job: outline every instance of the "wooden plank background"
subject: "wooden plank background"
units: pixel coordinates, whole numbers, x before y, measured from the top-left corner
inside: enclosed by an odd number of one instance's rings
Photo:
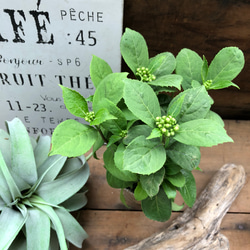
[[[162,230],[169,224],[169,221],[164,223],[156,222],[147,219],[141,211],[137,209],[127,209],[121,202],[119,197],[120,190],[109,187],[105,178],[105,170],[103,166],[102,154],[104,150],[104,146],[98,153],[100,160],[90,159],[89,163],[91,172],[91,175],[87,184],[89,190],[88,195],[89,200],[87,205],[84,210],[76,213],[75,215],[80,223],[90,236],[84,243],[82,249],[92,250],[119,250],[137,243],[144,238]],[[228,143],[209,148],[201,148],[202,158],[200,165],[203,172],[195,171],[195,175],[197,186],[197,193],[199,194],[219,168],[227,163],[233,163],[243,165],[247,175],[247,180],[245,185],[231,207],[224,219],[221,226],[221,232],[227,236],[230,242],[230,250],[243,250],[250,249],[250,165],[249,161],[250,155],[250,121],[225,120],[225,126],[229,135],[234,139],[234,143]],[[180,195],[176,200],[179,205],[183,202]],[[178,216],[180,213],[173,213],[170,221]],[[76,250],[77,248],[71,247],[70,249]]]
[[[240,91],[232,87],[225,90],[210,92],[215,101],[213,110],[219,113],[225,119],[250,119],[250,83],[249,85],[250,74],[250,1],[246,0],[204,0],[200,1],[194,0],[184,0],[180,1],[172,0],[124,0],[124,28],[128,27],[141,33],[145,38],[148,44],[150,56],[154,56],[158,53],[166,51],[172,52],[176,56],[182,48],[188,48],[194,50],[201,56],[205,55],[209,62],[221,48],[228,46],[237,46],[242,50],[245,56],[245,66],[242,72],[234,81],[240,87]],[[122,70],[128,70],[124,65]]]

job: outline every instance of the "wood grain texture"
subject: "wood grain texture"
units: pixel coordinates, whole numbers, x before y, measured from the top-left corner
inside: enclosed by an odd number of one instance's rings
[[[144,36],[148,44],[150,56],[154,56],[158,53],[166,51],[172,52],[175,56],[183,48],[188,48],[194,50],[201,56],[205,55],[210,63],[217,52],[224,47],[229,46],[237,46],[244,52],[246,64],[243,70],[234,82],[240,86],[241,91],[241,95],[237,89],[231,87],[225,90],[211,93],[213,98],[221,103],[215,103],[215,110],[226,119],[250,119],[250,103],[246,100],[250,95],[250,87],[249,83],[250,75],[250,51],[249,47],[250,35],[250,2],[246,0],[202,0],[204,1],[190,0],[177,1],[175,0],[157,0],[153,1],[145,0],[124,0],[124,26],[138,31]],[[235,102],[229,100],[234,96],[238,96]],[[123,70],[127,69],[123,64]],[[239,98],[239,96],[244,96],[244,98]]]

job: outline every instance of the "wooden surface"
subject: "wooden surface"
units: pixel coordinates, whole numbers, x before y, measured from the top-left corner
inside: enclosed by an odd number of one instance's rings
[[[89,201],[85,209],[75,214],[81,224],[90,236],[84,243],[82,249],[92,250],[120,250],[135,244],[154,233],[162,231],[169,224],[171,220],[177,217],[180,213],[173,213],[170,221],[164,223],[156,222],[147,219],[141,211],[132,209],[128,210],[119,200],[120,190],[112,189],[106,182],[102,158],[103,147],[98,153],[100,160],[91,159],[89,162],[91,171],[91,175],[87,185],[89,190],[88,195]],[[225,123],[228,134],[234,139],[234,143],[229,143],[210,148],[202,148],[202,159],[200,165],[203,172],[195,171],[195,176],[197,184],[198,194],[202,191],[216,171],[226,163],[233,163],[241,165],[245,168],[247,178],[246,183],[239,195],[232,205],[222,222],[221,229],[221,233],[228,237],[231,250],[245,250],[250,249],[250,151],[250,121],[225,120]],[[182,200],[179,195],[176,203],[181,204]],[[72,250],[76,250],[78,248],[71,247]]]
[[[242,50],[245,56],[246,63],[243,70],[234,82],[240,86],[241,91],[231,87],[222,91],[213,92],[212,96],[215,100],[214,110],[218,112],[225,119],[250,119],[250,104],[249,100],[250,92],[250,87],[249,83],[250,75],[250,51],[249,47],[250,35],[250,1],[246,0],[204,0],[200,1],[194,0],[184,0],[180,1],[172,0],[156,0],[152,1],[146,0],[124,0],[124,26],[138,31],[144,36],[148,44],[150,56],[154,56],[158,53],[166,51],[172,52],[176,56],[182,48],[188,48],[194,50],[201,56],[205,55],[210,63],[217,52],[224,47],[229,46],[237,46]]]

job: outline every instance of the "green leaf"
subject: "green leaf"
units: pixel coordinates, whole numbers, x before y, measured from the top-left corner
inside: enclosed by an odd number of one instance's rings
[[[60,209],[56,208],[55,211],[62,224],[66,239],[71,243],[77,247],[80,248],[82,248],[82,244],[84,240],[88,237],[87,233],[85,231],[73,216],[65,209],[61,207]]]
[[[177,193],[176,191],[176,187],[171,184],[170,182],[166,181],[165,180],[162,184],[162,187],[165,193],[169,199],[175,199]]]
[[[165,171],[166,175],[174,175],[180,172],[181,169],[182,168],[171,161],[169,163],[168,161],[165,165]]]
[[[160,137],[162,136],[161,130],[158,128],[154,128],[151,133],[147,138],[148,139],[150,139]]]
[[[131,127],[128,131],[127,136],[123,139],[123,143],[127,145],[131,142],[137,137],[142,135],[146,137],[150,136],[151,132],[152,132],[152,128],[146,125],[138,125]]]
[[[173,98],[168,107],[167,111],[167,115],[171,115],[173,117],[177,119],[181,116],[181,113],[180,113],[183,108],[182,108],[185,98],[186,95],[184,94],[180,94],[178,95],[174,98]]]
[[[19,212],[15,210],[8,207],[5,207],[2,211],[0,215],[0,233],[1,231],[0,238],[0,249],[5,250],[7,250],[19,232],[21,230],[27,219],[27,216],[25,217]]]
[[[203,58],[203,62],[201,74],[203,84],[206,80],[207,78],[208,67],[208,63],[204,55]]]
[[[180,166],[184,169],[192,171],[193,169],[199,165],[201,156],[199,148],[195,146],[186,145],[181,143],[176,142],[170,146],[166,152],[167,152],[167,156],[175,163]]]
[[[195,180],[191,172],[189,171],[182,170],[182,173],[185,177],[185,185],[182,187],[181,187],[178,189],[186,204],[190,207],[192,207],[196,199],[196,185]]]
[[[121,180],[124,181],[128,182],[133,181],[137,181],[137,175],[127,170],[118,168],[115,164],[114,158],[115,152],[117,148],[115,145],[112,145],[108,148],[107,148],[103,155],[103,159],[104,161],[105,167],[112,175]]]
[[[183,187],[185,183],[185,178],[181,172],[178,173],[174,175],[166,176],[166,178],[173,186],[178,187]]]
[[[130,188],[128,187],[132,188],[134,182],[128,181],[124,181],[119,179],[113,175],[107,170],[106,173],[106,178],[109,185],[113,188]]]
[[[166,155],[164,147],[158,139],[147,140],[144,136],[140,136],[136,138],[129,144],[124,152],[124,162],[123,169],[128,170],[132,172],[144,175],[148,175],[156,172],[161,169],[164,164],[166,160]]]
[[[147,192],[143,189],[141,184],[139,181],[134,191],[134,196],[137,201],[140,201],[146,199],[148,196]]]
[[[183,48],[178,54],[176,58],[176,74],[181,75],[183,78],[182,87],[183,85],[184,90],[190,88],[191,88],[191,84],[192,80],[195,80],[199,82],[202,82],[201,76],[201,72],[203,64],[203,62],[200,56],[195,52],[189,49]]]
[[[206,89],[208,90],[215,89],[213,90],[226,88],[232,86],[233,86],[239,89],[239,86],[235,84],[229,80],[222,80],[218,81],[214,83],[213,83]]]
[[[219,51],[212,61],[208,69],[207,77],[206,80],[212,80],[214,84],[220,81],[231,81],[240,73],[244,66],[244,57],[243,53],[239,48],[235,47],[226,47]]]
[[[99,103],[94,105],[94,110],[98,112],[99,108],[102,108],[100,107],[107,109],[110,114],[111,115],[117,119],[107,120],[101,124],[102,126],[103,127],[114,134],[118,134],[118,135],[124,130],[126,130],[127,125],[127,121],[123,113],[122,112],[113,102],[106,98],[103,98]]]
[[[146,216],[150,219],[162,222],[166,221],[170,218],[172,210],[172,206],[171,201],[166,195],[162,188],[161,188],[158,194],[155,196],[151,198],[149,197],[146,199],[142,200],[141,205],[142,205],[142,209]]]
[[[47,249],[49,248],[50,236],[50,218],[43,212],[38,209],[31,208],[29,209],[28,210],[28,218],[25,225],[26,229],[27,245],[27,249],[33,249],[42,250]]]
[[[205,119],[209,119],[214,121],[218,123],[219,125],[223,127],[225,126],[224,122],[220,116],[216,113],[210,110],[206,116]]]
[[[113,73],[108,75],[101,81],[96,89],[93,99],[93,109],[96,113],[98,111],[97,110],[96,106],[101,107],[97,105],[99,104],[104,97],[108,99],[115,104],[117,104],[121,99],[123,95],[123,92],[124,84],[123,80],[127,77],[128,73]]]
[[[90,76],[93,83],[96,88],[97,88],[100,82],[108,75],[112,73],[112,70],[108,63],[102,59],[94,55],[93,56],[90,65]]]
[[[128,79],[124,80],[125,84],[124,89],[124,99],[126,104],[132,113],[145,123],[151,127],[155,127],[155,119],[157,116],[161,116],[161,112],[159,103],[156,95],[153,90],[147,83],[142,82],[135,80]]]
[[[64,156],[70,157],[74,157],[79,156],[87,152],[92,146],[95,142],[97,138],[97,131],[92,127],[78,122],[74,120],[66,120],[58,125],[55,129],[52,136],[52,147],[50,155],[60,154]]]
[[[183,203],[183,205],[179,205],[173,202],[172,203],[172,211],[179,211],[183,209],[184,205]]]
[[[181,89],[182,77],[183,76],[177,75],[171,74],[173,75],[165,75],[158,78],[156,78],[156,80],[149,82],[150,85],[164,87],[174,87],[178,89],[179,90]]]
[[[69,112],[75,116],[79,117],[84,118],[89,111],[87,102],[83,96],[79,93],[76,91],[66,87],[59,85],[62,88],[63,94],[64,103]]]
[[[7,127],[10,135],[11,141],[12,162],[11,165],[12,169],[18,176],[24,180],[29,184],[32,185],[36,182],[37,178],[37,171],[35,159],[33,150],[29,136],[25,126],[24,125],[19,118],[15,118],[11,121],[7,123]]]
[[[85,184],[88,179],[89,175],[89,169],[87,165],[85,165],[79,169],[63,175],[54,180],[50,182],[45,182],[40,185],[37,189],[36,193],[47,202],[53,204],[57,205],[63,202],[72,196],[80,190]]]
[[[168,52],[165,52],[161,53],[152,58],[150,58],[149,66],[148,66],[150,73],[154,74],[156,77],[157,78],[166,75],[171,74],[174,70],[176,65],[176,61],[174,56],[172,53]]]
[[[152,174],[148,175],[141,175],[140,178],[140,182],[143,189],[144,190],[145,190],[149,197],[152,197],[156,195],[159,191],[160,186],[162,183],[164,178],[165,172],[164,166],[163,168],[162,168],[158,171]]]
[[[225,129],[216,122],[213,121],[209,119],[198,119],[181,124],[180,127],[179,131],[175,135],[174,139],[180,142],[185,144],[190,145],[201,147],[209,147],[222,143],[229,142],[233,142],[232,138],[228,136]]]
[[[120,45],[120,49],[122,56],[124,60],[128,66],[134,73],[135,74],[136,69],[139,67],[147,67],[149,63],[149,61],[148,48],[145,40],[141,34],[135,31],[128,28],[127,27],[121,39]]]
[[[91,126],[96,125],[98,125],[108,120],[118,119],[116,118],[118,117],[116,117],[111,114],[110,113],[106,108],[101,108],[103,109],[99,109],[95,115],[95,119],[90,123]]]
[[[210,109],[213,102],[211,98],[208,94],[204,86],[200,86],[200,87],[189,89],[179,94],[170,102],[168,110],[168,113],[173,113],[172,109],[173,110],[175,110],[175,106],[178,106],[177,111],[178,109],[179,113],[175,118],[180,123],[186,122],[191,120],[205,118],[205,117]],[[179,112],[179,109],[179,108],[181,104],[181,108]],[[183,96],[185,96],[183,101],[182,102]]]

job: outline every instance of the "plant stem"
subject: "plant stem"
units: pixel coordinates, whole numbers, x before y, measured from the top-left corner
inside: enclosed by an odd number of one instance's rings
[[[86,159],[87,162],[93,155],[93,150],[89,155],[85,157]]]
[[[107,143],[108,143],[108,141],[105,137],[99,126],[95,126],[95,127],[101,136],[104,142]]]

